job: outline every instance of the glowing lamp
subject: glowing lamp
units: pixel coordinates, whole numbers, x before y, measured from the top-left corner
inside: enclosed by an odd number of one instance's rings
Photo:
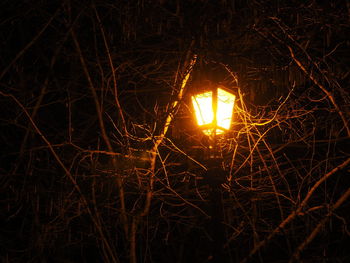
[[[192,96],[192,101],[195,113],[198,126],[202,129],[203,133],[209,136],[214,136],[222,134],[226,131],[230,129],[232,118],[235,99],[235,95],[225,90],[223,86],[218,86],[208,91]]]

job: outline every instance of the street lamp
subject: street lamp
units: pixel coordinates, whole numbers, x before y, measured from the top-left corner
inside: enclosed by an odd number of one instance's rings
[[[210,199],[211,207],[210,211],[211,217],[210,226],[208,230],[213,240],[211,251],[213,258],[213,262],[225,262],[224,252],[225,234],[223,222],[224,218],[222,197],[222,193],[220,187],[225,180],[225,172],[220,164],[222,160],[216,148],[216,137],[228,131],[231,127],[234,105],[236,96],[230,92],[222,85],[211,85],[204,88],[203,92],[196,94],[192,96],[192,102],[198,126],[200,127],[203,133],[209,137],[209,159],[207,159],[208,169],[203,175],[205,181],[210,187],[209,199]]]
[[[229,130],[231,126],[234,106],[236,96],[227,90],[224,86],[220,85],[209,85],[211,86],[204,87],[204,91],[196,94],[192,96],[192,102],[198,126],[200,127],[203,133],[209,137],[209,159],[218,159],[218,153],[216,147],[216,141],[217,135],[221,135]]]
[[[222,134],[230,129],[232,118],[235,99],[235,95],[225,89],[221,84],[210,89],[198,94],[192,96],[192,102],[195,112],[197,122],[198,126],[202,129],[203,133],[208,136],[214,138],[218,135]]]

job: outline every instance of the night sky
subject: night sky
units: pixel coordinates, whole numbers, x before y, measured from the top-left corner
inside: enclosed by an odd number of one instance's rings
[[[350,262],[350,82],[350,5],[348,1],[208,0],[100,0],[82,1],[26,0],[18,1],[2,0],[0,6],[0,262],[131,262],[192,262]],[[207,136],[197,124],[191,96],[220,86],[236,96],[230,129],[217,136]]]

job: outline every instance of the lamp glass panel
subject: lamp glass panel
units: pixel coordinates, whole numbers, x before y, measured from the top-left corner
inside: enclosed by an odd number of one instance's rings
[[[214,117],[213,112],[212,101],[213,91],[203,93],[192,96],[192,101],[194,108],[196,116],[197,122],[199,126],[211,124],[213,121]]]
[[[216,114],[217,122],[217,126],[223,128],[227,130],[230,128],[232,118],[235,99],[235,95],[232,94],[222,89],[218,88],[218,93],[217,91],[218,96],[217,103],[217,116]]]

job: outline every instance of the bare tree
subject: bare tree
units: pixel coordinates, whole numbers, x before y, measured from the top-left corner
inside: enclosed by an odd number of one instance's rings
[[[1,139],[0,171],[2,191],[0,253],[2,262],[211,262],[301,262],[345,262],[350,256],[345,243],[349,241],[349,139],[350,135],[349,54],[349,6],[340,1],[317,2],[221,1],[93,1],[84,5],[80,1],[28,1],[20,4],[9,2],[2,3],[0,79]],[[190,98],[207,81],[225,86],[237,95],[232,129],[217,139],[217,148],[222,159],[216,178],[206,178],[211,165],[207,157],[208,139],[195,124]],[[221,256],[217,255],[213,245],[219,248]]]

